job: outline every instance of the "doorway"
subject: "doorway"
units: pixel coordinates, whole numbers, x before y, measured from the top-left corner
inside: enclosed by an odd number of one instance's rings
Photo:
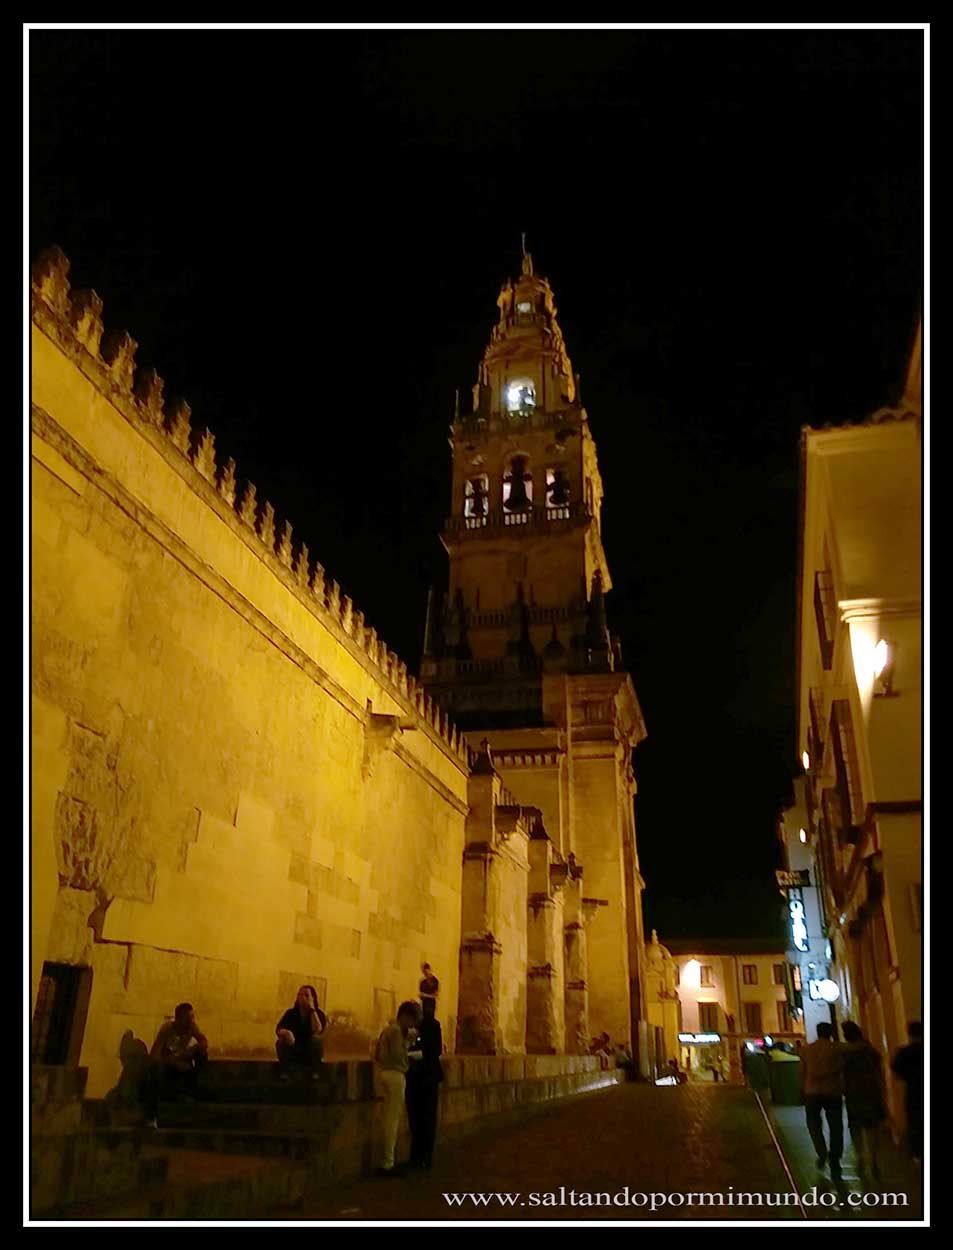
[[[78,1066],[89,1003],[92,978],[92,968],[46,962],[43,969],[32,1022],[30,1063],[49,1066]]]

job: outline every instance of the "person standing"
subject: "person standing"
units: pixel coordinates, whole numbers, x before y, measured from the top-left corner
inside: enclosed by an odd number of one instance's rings
[[[208,1060],[208,1040],[197,1025],[194,1009],[191,1003],[183,1002],[176,1006],[173,1020],[163,1024],[158,1031],[147,1061],[140,1088],[140,1097],[147,1127],[158,1128],[157,1115],[160,1101],[181,1098],[189,1099],[193,1096],[198,1078]]]
[[[410,1062],[408,1054],[408,1036],[418,1023],[418,1008],[416,1002],[406,1001],[400,1005],[394,1022],[382,1030],[377,1043],[375,1056],[379,1071],[383,1095],[380,1126],[382,1160],[376,1175],[387,1177],[403,1175],[402,1170],[395,1166],[395,1151],[401,1112],[404,1105],[406,1078]]]
[[[844,1094],[849,1129],[856,1151],[861,1172],[876,1182],[880,1183],[879,1148],[886,1116],[886,1109],[881,1056],[864,1037],[858,1025],[847,1021],[843,1026],[843,1072]]]
[[[327,1018],[318,1006],[316,990],[312,986],[304,985],[298,989],[295,1004],[284,1013],[276,1027],[276,1053],[280,1068],[279,1079],[283,1082],[290,1081],[290,1070],[293,1065],[304,1069],[309,1072],[311,1080],[317,1083],[321,1078],[323,1051],[322,1034],[326,1026]]]
[[[423,963],[421,967],[422,977],[419,983],[419,994],[422,1002],[430,999],[435,1001],[439,992],[439,979],[435,976],[429,963]]]
[[[892,1063],[892,1071],[904,1082],[906,1089],[906,1100],[907,1141],[910,1156],[919,1163],[923,1160],[923,1099],[924,1087],[923,1064],[923,1038],[922,1023],[917,1021],[908,1023],[909,1044],[898,1051]]]
[[[829,1159],[831,1179],[839,1179],[841,1174],[840,1163],[843,1147],[843,1062],[842,1047],[834,1040],[832,1024],[821,1022],[817,1027],[817,1040],[802,1050],[801,1058],[807,1127],[816,1151],[818,1169],[823,1168]],[[821,1115],[826,1117],[829,1143],[825,1140]]]
[[[443,1049],[441,1027],[435,1016],[436,1001],[425,997],[422,1001],[422,1013],[416,1040],[416,1049],[420,1057],[411,1061],[406,1077],[406,1106],[411,1137],[410,1166],[427,1169],[431,1168],[436,1133],[440,1088],[443,1077],[441,1057]]]

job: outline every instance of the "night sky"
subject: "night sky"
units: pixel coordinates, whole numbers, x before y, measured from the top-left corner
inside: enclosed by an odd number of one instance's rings
[[[417,669],[428,583],[446,584],[447,559],[436,537],[449,505],[448,428],[458,387],[466,410],[502,280],[519,271],[520,233],[556,294],[559,317],[597,443],[605,486],[604,537],[615,586],[607,605],[643,707],[650,737],[636,751],[638,831],[647,926],[666,936],[762,935],[778,931],[775,820],[796,766],[794,711],[798,444],[800,426],[861,419],[899,393],[922,299],[922,31],[367,31],[32,31],[30,37],[30,254],[55,241],[72,260],[72,281],[102,294],[107,328],[126,328],[140,344],[138,363],[154,366],[228,455],[360,606],[382,637]]]

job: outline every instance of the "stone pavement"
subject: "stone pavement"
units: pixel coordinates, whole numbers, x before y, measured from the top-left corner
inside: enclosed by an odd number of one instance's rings
[[[817,1171],[815,1152],[806,1125],[804,1108],[800,1106],[773,1106],[768,1103],[767,1109],[792,1173],[802,1194],[809,1194],[814,1187],[819,1194],[830,1194],[836,1197],[836,1205],[825,1206],[820,1202],[811,1208],[811,1219],[870,1221],[922,1219],[921,1178],[908,1159],[885,1138],[882,1160],[883,1176],[881,1185],[866,1184],[860,1175],[845,1116],[844,1123],[845,1150],[842,1160],[842,1182],[839,1187],[830,1179],[829,1170]],[[872,1194],[903,1194],[908,1204],[885,1207],[881,1199],[876,1206],[852,1206],[848,1194],[872,1195],[866,1201],[874,1201]]]
[[[332,1194],[270,1218],[330,1220],[488,1221],[499,1220],[745,1220],[770,1219],[803,1220],[798,1205],[760,1207],[727,1205],[738,1194],[792,1195],[791,1188],[754,1096],[747,1089],[702,1084],[674,1087],[628,1084],[536,1108],[516,1128],[483,1124],[466,1139],[438,1149],[432,1173],[410,1173],[403,1179],[367,1179],[339,1187]],[[725,1206],[661,1205],[653,1212],[645,1205],[586,1206],[580,1194],[622,1194],[627,1186],[630,1194],[724,1193]],[[511,1205],[491,1196],[487,1204],[448,1205],[444,1193],[516,1194]],[[544,1195],[563,1201],[567,1205],[548,1205]],[[529,1195],[541,1196],[537,1206]]]

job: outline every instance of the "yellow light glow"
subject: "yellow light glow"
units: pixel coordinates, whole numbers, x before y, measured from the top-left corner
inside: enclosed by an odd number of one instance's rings
[[[810,769],[811,763],[809,753],[805,750],[802,754],[802,764],[806,772]]]
[[[808,839],[807,834],[804,828],[799,829],[799,836],[801,843],[806,843]]]
[[[695,959],[690,959],[684,966],[682,970],[680,979],[683,986],[698,986],[700,983],[700,965],[699,961]]]
[[[880,639],[874,648],[873,663],[873,669],[876,679],[881,677],[889,661],[889,646],[885,639]]]

